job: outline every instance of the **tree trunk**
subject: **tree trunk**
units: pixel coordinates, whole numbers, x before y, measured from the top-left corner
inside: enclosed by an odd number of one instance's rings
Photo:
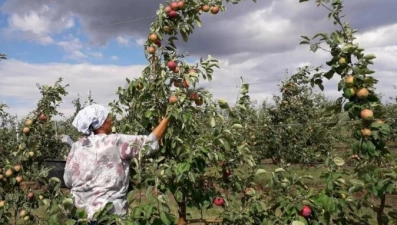
[[[187,224],[186,215],[186,201],[182,201],[184,202],[178,202],[178,210],[179,218],[178,225],[185,225]]]

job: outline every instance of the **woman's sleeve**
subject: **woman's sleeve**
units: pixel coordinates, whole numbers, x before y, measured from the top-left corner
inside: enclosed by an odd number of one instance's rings
[[[117,139],[116,143],[120,154],[120,157],[124,160],[128,160],[138,156],[139,152],[144,151],[143,155],[150,155],[158,151],[159,149],[159,144],[156,136],[152,133],[149,135],[129,135],[117,134],[116,139]]]
[[[63,179],[64,179],[65,185],[69,188],[71,188],[72,184],[72,167],[74,158],[74,154],[75,150],[74,146],[73,146],[68,155],[66,162]]]

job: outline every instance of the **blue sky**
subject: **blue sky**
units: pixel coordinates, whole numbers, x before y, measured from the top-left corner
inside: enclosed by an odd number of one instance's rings
[[[146,64],[143,45],[149,31],[149,26],[153,19],[146,19],[154,14],[163,0],[140,0],[136,1],[122,0],[116,2],[108,1],[87,0],[83,2],[77,0],[59,1],[44,0],[40,1],[2,0],[0,4],[0,52],[8,54],[8,60],[0,61],[0,102],[6,101],[10,106],[10,112],[22,115],[31,110],[40,96],[35,84],[53,84],[60,76],[71,86],[67,89],[70,93],[64,100],[61,111],[68,115],[73,111],[70,101],[79,95],[86,99],[89,89],[98,103],[107,104],[116,98],[115,92],[119,86],[124,86],[126,78],[132,79],[138,77]],[[227,5],[227,11],[214,15],[202,15],[203,27],[195,30],[188,43],[179,44],[181,52],[187,51],[192,55],[188,60],[192,62],[200,57],[206,58],[208,54],[220,60],[221,69],[215,71],[214,79],[211,83],[203,82],[202,85],[210,90],[216,98],[222,97],[232,103],[235,101],[241,76],[251,85],[250,92],[251,97],[259,102],[272,100],[272,96],[278,94],[278,83],[284,78],[286,69],[291,73],[301,66],[306,65],[319,66],[329,59],[326,52],[311,53],[306,46],[298,46],[302,35],[312,35],[319,32],[331,32],[335,27],[327,18],[327,11],[317,7],[313,1],[299,5],[297,0],[269,0],[256,3],[244,1],[237,5]],[[380,79],[379,87],[385,95],[393,96],[395,92],[394,86],[397,69],[397,15],[393,10],[397,4],[394,0],[362,0],[358,1],[346,1],[345,8],[346,20],[354,27],[359,28],[358,41],[368,52],[373,53],[378,57],[373,68],[377,71],[376,76]],[[337,80],[326,82],[325,95],[332,97],[341,96],[336,90]],[[124,24],[99,27],[98,26],[134,19],[139,19]],[[39,39],[23,40],[48,35],[52,36]],[[366,16],[369,9],[376,19]]]

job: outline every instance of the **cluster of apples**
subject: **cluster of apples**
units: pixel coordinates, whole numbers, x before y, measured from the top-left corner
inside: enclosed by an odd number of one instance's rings
[[[47,120],[47,116],[44,114],[40,114],[36,120],[29,119],[26,119],[25,124],[25,126],[22,131],[23,131],[23,133],[27,135],[29,134],[34,123],[38,118],[39,121],[46,122]]]

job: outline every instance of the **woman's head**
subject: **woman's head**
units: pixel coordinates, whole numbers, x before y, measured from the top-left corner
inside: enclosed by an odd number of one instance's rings
[[[83,133],[89,136],[93,131],[95,134],[102,133],[110,134],[112,130],[112,120],[110,116],[107,108],[101,105],[93,104],[86,107],[79,111],[74,120],[72,124],[78,131]]]

